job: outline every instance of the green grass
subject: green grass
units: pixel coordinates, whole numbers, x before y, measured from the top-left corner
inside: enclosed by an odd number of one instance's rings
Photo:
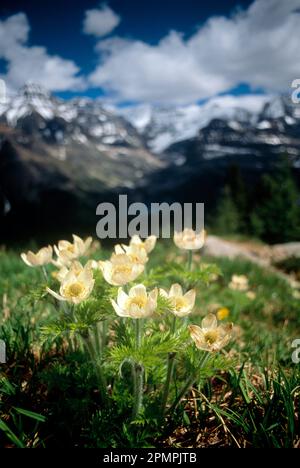
[[[197,307],[189,319],[190,323],[199,324],[204,315],[221,307],[228,307],[230,314],[227,320],[234,322],[234,340],[211,365],[215,370],[210,369],[195,382],[193,389],[171,414],[167,414],[163,420],[157,419],[158,391],[164,380],[165,362],[161,357],[180,343],[160,340],[158,319],[149,325],[150,335],[145,342],[143,350],[147,375],[147,387],[145,393],[145,411],[142,419],[134,424],[130,423],[132,396],[130,364],[123,359],[130,352],[131,333],[122,322],[111,321],[112,332],[118,341],[118,346],[113,352],[108,348],[105,370],[112,387],[111,406],[107,408],[102,406],[94,364],[78,342],[72,350],[65,337],[58,334],[54,341],[46,338],[42,331],[52,326],[57,313],[51,302],[40,301],[45,282],[39,270],[26,267],[19,258],[19,254],[12,251],[1,251],[0,256],[0,338],[5,341],[7,349],[7,364],[0,364],[0,446],[35,447],[209,447],[299,447],[299,410],[300,378],[299,365],[292,362],[292,341],[300,336],[300,300],[294,298],[290,287],[284,280],[246,261],[203,258],[196,263],[216,263],[223,275],[208,284],[201,282],[197,288]],[[146,282],[152,286],[168,286],[170,280],[164,272],[171,269],[178,252],[169,243],[159,242],[151,257]],[[176,387],[172,392],[177,393],[195,360],[194,346],[190,345],[178,359],[176,370]],[[228,289],[232,274],[245,274],[249,279],[249,289],[255,293],[255,299],[249,299],[244,292]],[[187,287],[192,278],[184,278]],[[178,272],[174,268],[174,281]],[[108,256],[106,252],[96,257]]]

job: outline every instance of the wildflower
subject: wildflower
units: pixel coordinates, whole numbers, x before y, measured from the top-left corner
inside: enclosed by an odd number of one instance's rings
[[[66,301],[70,302],[74,304],[78,304],[87,299],[90,295],[92,291],[94,286],[94,282],[93,275],[91,267],[87,264],[84,268],[77,261],[76,264],[73,264],[70,269],[64,277],[62,277],[59,294],[47,287],[47,291],[57,299],[61,301]]]
[[[256,293],[253,291],[248,291],[247,290],[246,295],[250,300],[254,300],[256,297]]]
[[[205,230],[201,230],[198,234],[193,229],[187,228],[186,228],[181,232],[175,232],[174,237],[174,242],[177,247],[181,249],[188,250],[196,250],[201,248],[204,244],[206,236],[206,234]]]
[[[195,343],[196,347],[203,350],[212,352],[216,352],[226,346],[230,340],[232,335],[232,324],[224,324],[218,325],[216,316],[213,314],[209,314],[202,320],[201,327],[195,325],[191,325],[188,327],[192,338]]]
[[[191,312],[193,308],[195,303],[196,293],[194,289],[190,290],[184,294],[181,285],[177,284],[173,284],[168,292],[163,289],[160,289],[160,294],[168,299],[172,307],[172,311],[176,316],[181,317],[187,316]]]
[[[76,259],[86,254],[92,242],[92,237],[88,237],[85,241],[78,236],[73,234],[73,243],[68,241],[64,240],[59,241],[57,246],[54,246],[54,249],[57,255],[57,260],[53,262],[56,266],[66,266],[70,265],[71,261]]]
[[[134,246],[145,249],[147,253],[150,253],[154,248],[156,244],[157,238],[155,235],[152,235],[148,237],[143,241],[141,239],[138,235],[133,235],[130,241],[130,246]]]
[[[145,286],[140,284],[131,288],[128,295],[120,287],[118,291],[117,301],[111,300],[113,308],[117,314],[121,317],[128,317],[137,319],[142,318],[150,317],[155,311],[157,307],[157,299],[158,293],[157,289],[152,290],[148,295]]]
[[[299,300],[300,298],[300,291],[296,290],[294,290],[292,294],[292,295],[294,298]]]
[[[218,308],[217,315],[217,319],[219,320],[223,320],[227,318],[229,316],[230,312],[228,308],[224,307],[223,307],[219,309]]]
[[[128,255],[123,253],[113,254],[109,261],[99,261],[98,265],[103,274],[104,279],[110,284],[116,286],[121,286],[135,280],[144,270],[144,265],[139,263],[135,263]]]
[[[71,267],[72,270],[76,276],[80,276],[79,275],[85,268],[88,269],[94,269],[98,267],[97,263],[93,260],[89,260],[83,268],[82,264],[78,261],[76,261],[72,262]],[[53,272],[52,276],[60,282],[62,282],[64,278],[65,278],[69,271],[69,270],[66,266],[62,266],[59,271],[57,271]]]
[[[141,264],[145,264],[148,260],[147,252],[145,248],[137,245],[138,244],[133,244],[128,246],[124,245],[116,245],[115,248],[115,252],[117,255],[120,254],[125,254],[129,256],[131,260],[135,263]]]
[[[43,266],[51,262],[52,260],[53,248],[49,245],[46,247],[44,247],[40,249],[37,253],[33,253],[32,251],[28,251],[27,253],[23,253],[22,252],[21,257],[25,264],[31,267],[42,266]]]
[[[245,291],[249,288],[248,279],[245,275],[232,275],[231,281],[229,284],[229,288],[234,290]]]

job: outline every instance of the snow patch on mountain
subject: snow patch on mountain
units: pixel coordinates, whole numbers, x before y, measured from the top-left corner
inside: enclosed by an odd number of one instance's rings
[[[252,122],[256,120],[263,107],[270,97],[265,95],[252,95],[236,96],[226,95],[212,98],[203,104],[194,104],[186,106],[174,107],[158,107],[146,105],[131,106],[116,110],[123,116],[142,134],[144,135],[149,145],[154,152],[159,153],[174,143],[195,137],[201,129],[205,127],[214,119],[222,119],[228,121],[233,128],[237,129],[241,122]]]

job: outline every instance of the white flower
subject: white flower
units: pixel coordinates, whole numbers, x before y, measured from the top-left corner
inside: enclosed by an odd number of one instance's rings
[[[74,260],[80,257],[85,255],[90,247],[92,242],[92,237],[88,237],[85,241],[78,236],[73,234],[73,243],[65,240],[60,240],[57,246],[54,246],[54,249],[57,256],[57,260],[52,262],[57,266],[61,267],[62,266],[68,266]]]
[[[142,318],[150,317],[155,311],[157,307],[157,299],[158,293],[157,289],[152,290],[148,295],[144,285],[140,284],[135,286],[130,289],[129,294],[126,294],[120,287],[118,291],[117,301],[111,300],[113,307],[117,314],[121,317],[128,317],[137,319]]]
[[[205,230],[203,230],[198,233],[196,233],[193,229],[187,228],[186,228],[181,232],[175,232],[174,237],[174,242],[177,247],[181,249],[188,250],[196,250],[201,248],[204,244],[206,236],[206,234]]]
[[[234,290],[245,291],[249,288],[248,279],[245,275],[234,275],[236,274],[232,275],[231,281],[229,284],[229,288]]]
[[[116,286],[121,286],[135,280],[144,270],[144,264],[135,263],[127,254],[121,253],[119,254],[113,254],[110,260],[106,261],[99,261],[98,263],[99,267],[103,274],[104,279],[110,284]]]
[[[42,266],[50,263],[52,260],[53,248],[49,245],[46,247],[44,247],[40,249],[37,253],[33,253],[32,251],[28,251],[27,253],[23,253],[22,252],[21,257],[25,264],[31,267]]]
[[[76,276],[80,276],[79,275],[85,268],[88,269],[94,269],[98,267],[97,263],[93,260],[89,260],[83,268],[82,264],[78,261],[73,261],[70,268],[68,268],[65,266],[61,267],[59,271],[53,272],[53,277],[59,281],[62,282],[68,273],[70,269],[73,271]]]
[[[92,291],[94,286],[94,282],[93,275],[91,267],[87,264],[84,268],[76,261],[76,265],[72,265],[70,269],[66,275],[62,279],[60,287],[59,294],[47,287],[48,292],[57,299],[61,301],[66,301],[70,302],[74,304],[78,304],[83,301],[87,299],[90,295]]]
[[[133,244],[128,246],[124,245],[116,245],[115,248],[115,252],[116,254],[120,254],[124,253],[130,257],[130,258],[134,263],[143,264],[147,263],[148,259],[146,248]]]
[[[228,344],[231,338],[233,325],[231,324],[224,324],[218,325],[216,316],[213,314],[209,314],[202,320],[201,327],[195,325],[191,325],[188,327],[192,338],[197,348],[207,351],[214,352],[218,351]]]
[[[172,311],[176,316],[181,317],[186,316],[191,313],[195,303],[196,293],[194,289],[190,290],[184,294],[181,285],[177,284],[173,284],[168,292],[163,289],[160,289],[160,294],[165,297],[169,300],[172,307]]]
[[[145,249],[147,253],[150,253],[154,248],[156,244],[157,238],[155,235],[152,235],[148,237],[143,241],[141,239],[138,235],[133,235],[130,241],[130,246],[135,246],[140,247]]]

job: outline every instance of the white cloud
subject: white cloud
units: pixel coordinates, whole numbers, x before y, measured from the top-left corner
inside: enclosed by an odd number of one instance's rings
[[[46,48],[38,46],[30,47],[27,44],[30,28],[27,17],[24,13],[18,13],[0,22],[0,58],[3,58],[7,63],[7,69],[6,73],[0,76],[6,83],[9,90],[15,90],[29,81],[38,83],[50,90],[57,91],[83,89],[85,85],[84,79],[78,76],[79,69],[73,61],[64,59],[56,55],[48,55]]]
[[[116,14],[113,10],[106,5],[102,5],[99,9],[93,9],[85,11],[85,16],[83,26],[83,31],[87,34],[93,35],[97,37],[101,37],[105,36],[113,31],[117,27],[121,20],[120,16]]]
[[[102,86],[114,99],[174,103],[186,103],[216,95],[233,87],[242,82],[248,83],[253,88],[261,87],[270,92],[284,91],[288,89],[292,80],[299,76],[300,50],[299,46],[300,36],[300,27],[299,0],[257,0],[245,11],[240,11],[230,17],[212,17],[187,41],[180,33],[172,31],[155,46],[136,40],[123,41],[117,38],[98,42],[97,49],[100,53],[100,63],[88,79],[93,86]]]

